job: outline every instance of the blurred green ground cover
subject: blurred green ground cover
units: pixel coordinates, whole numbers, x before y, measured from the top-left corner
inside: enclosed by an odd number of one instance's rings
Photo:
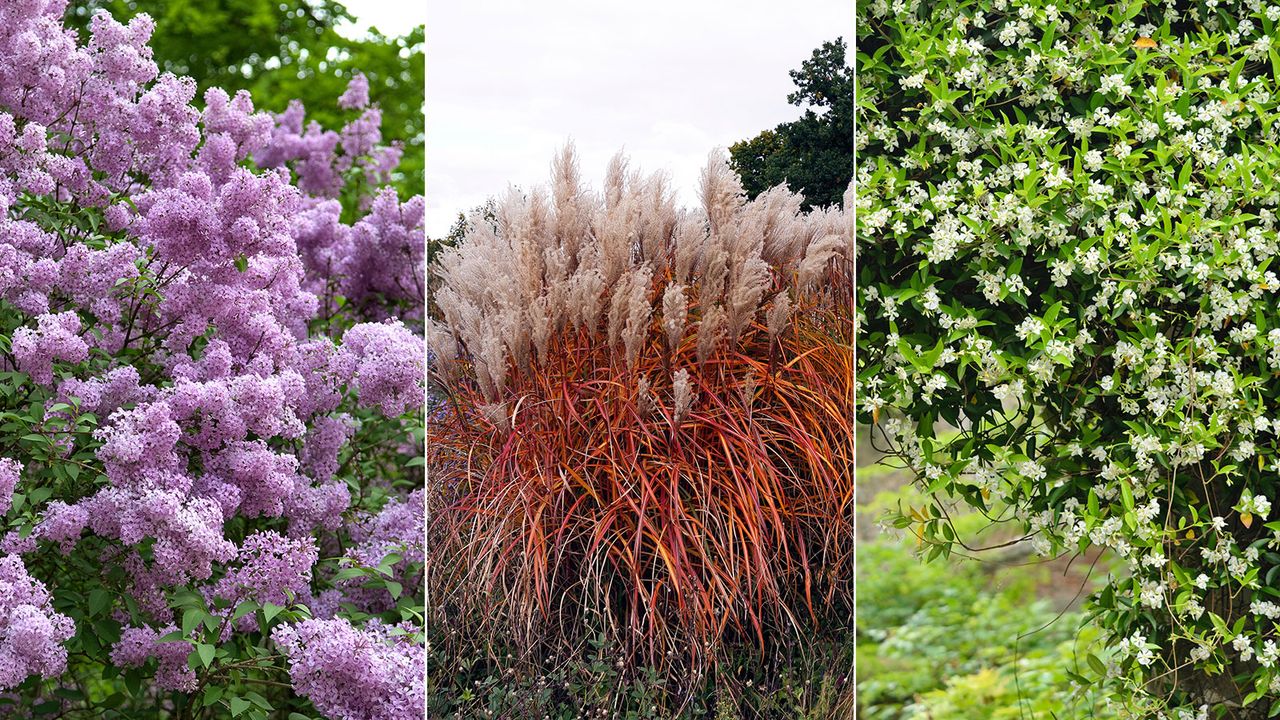
[[[894,471],[876,465],[859,469],[860,490],[873,488],[874,499],[865,505],[859,519],[857,647],[858,717],[864,720],[962,720],[1114,718],[1117,699],[1073,683],[1072,672],[1089,676],[1089,653],[1106,662],[1106,651],[1078,608],[1058,614],[1076,592],[1071,588],[1064,601],[1058,569],[1045,565],[1002,565],[984,553],[976,560],[953,555],[951,559],[925,563],[914,557],[915,541],[909,529],[884,533],[866,532],[889,507],[919,506],[924,502],[919,492],[896,479]],[[981,544],[998,543],[1000,530],[979,514],[955,516],[956,532]]]

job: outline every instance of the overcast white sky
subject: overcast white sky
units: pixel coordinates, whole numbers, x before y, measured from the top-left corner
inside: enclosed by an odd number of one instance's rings
[[[395,36],[406,34],[414,27],[425,23],[425,2],[421,0],[341,0],[343,4],[356,19],[355,25],[342,31],[350,37],[357,37],[364,34],[370,27],[375,27],[385,35]]]
[[[841,36],[852,41],[852,0],[646,0],[642,1],[568,0],[525,2],[518,0],[430,0],[426,10],[426,191],[428,236],[444,235],[457,216],[513,185],[526,189],[547,182],[551,158],[568,139],[575,141],[585,179],[597,189],[610,156],[624,148],[633,166],[647,172],[666,169],[682,204],[694,205],[699,172],[712,148],[723,147],[798,116],[800,110],[786,103],[786,95],[794,89],[787,71],[798,67],[823,42]],[[363,5],[401,6],[407,10],[413,2],[350,1],[347,5],[358,15]]]

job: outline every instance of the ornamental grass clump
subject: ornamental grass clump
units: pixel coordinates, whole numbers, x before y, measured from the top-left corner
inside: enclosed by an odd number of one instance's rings
[[[1135,717],[1268,717],[1280,710],[1280,523],[1271,514],[1280,468],[1280,317],[1277,313],[1277,233],[1280,52],[1274,47],[1280,8],[1262,3],[944,1],[860,4],[858,75],[859,420],[873,426],[871,435],[933,494],[925,507],[905,510],[895,521],[921,538],[931,558],[968,546],[948,520],[953,503],[968,504],[1021,531],[1045,556],[1107,549],[1120,568],[1091,600],[1090,616],[1108,636],[1109,661],[1083,654],[1071,669],[1073,681],[1135,692]],[[938,420],[958,431],[937,433]]]
[[[572,146],[556,159],[550,191],[512,192],[496,204],[491,224],[477,215],[457,248],[443,251],[435,269],[440,320],[428,323],[428,343],[447,399],[429,432],[430,593],[441,623],[476,630],[469,621],[524,648],[604,634],[634,658],[695,666],[712,659],[726,639],[770,648],[803,636],[814,626],[851,627],[853,486],[851,233],[849,218],[838,207],[800,214],[800,197],[778,187],[749,202],[722,156],[713,156],[702,176],[702,209],[678,211],[662,176],[641,176],[618,157],[610,163],[601,194],[581,187]]]

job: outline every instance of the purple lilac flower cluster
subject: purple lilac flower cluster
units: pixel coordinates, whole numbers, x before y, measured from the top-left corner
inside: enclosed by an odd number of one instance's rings
[[[171,623],[158,629],[145,626],[127,628],[122,631],[121,639],[112,650],[110,656],[113,662],[122,667],[139,667],[153,657],[157,659],[156,683],[159,687],[166,690],[190,691],[195,689],[197,681],[194,671],[188,666],[187,659],[191,646],[183,640],[160,641],[162,637],[177,630]]]
[[[350,539],[354,543],[345,553],[356,565],[369,568],[377,567],[394,552],[400,559],[390,565],[391,578],[405,587],[419,586],[423,579],[420,569],[425,561],[425,493],[418,489],[402,500],[391,500],[376,514],[362,516],[350,525]],[[342,592],[342,598],[367,612],[382,612],[394,606],[394,600],[384,588],[364,587],[355,579],[338,582],[337,586]]]
[[[19,481],[23,467],[21,463],[15,460],[7,458],[0,458],[0,516],[8,511],[12,502],[12,495]]]
[[[294,100],[285,112],[275,116],[276,122],[269,141],[255,152],[254,159],[260,168],[290,168],[297,179],[297,187],[306,194],[297,213],[298,228],[294,235],[298,252],[307,270],[304,287],[329,303],[335,302],[335,294],[355,306],[366,319],[381,320],[394,316],[420,321],[425,287],[425,237],[422,221],[425,205],[421,195],[401,203],[392,189],[384,188],[367,200],[367,215],[351,226],[341,223],[343,205],[336,200],[353,171],[359,181],[372,188],[387,183],[402,154],[401,143],[382,144],[380,110],[369,106],[367,78],[357,74],[339,101],[341,108],[363,109],[363,114],[337,132],[325,130],[313,122],[304,127],[305,110],[300,102]]]
[[[48,678],[61,674],[66,667],[67,653],[62,644],[73,636],[76,630],[70,618],[53,610],[51,606],[51,597],[44,584],[30,576],[21,558],[12,554],[0,558],[0,690],[13,687],[30,675],[35,674]]]
[[[421,718],[425,700],[422,678],[425,673],[425,647],[413,640],[407,628],[369,622],[362,631],[341,618],[330,620],[308,620],[292,625],[279,626],[272,636],[288,659],[294,688],[313,702],[318,710],[334,720],[411,720]]]

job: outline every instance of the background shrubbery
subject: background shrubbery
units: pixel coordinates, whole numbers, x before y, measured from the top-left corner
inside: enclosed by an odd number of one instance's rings
[[[1117,718],[1108,692],[1082,686],[1072,677],[1088,667],[1088,654],[1108,655],[1095,629],[1080,627],[1084,619],[1073,602],[1105,578],[1105,561],[1090,581],[1087,561],[1067,578],[1060,567],[1030,561],[1018,554],[1005,559],[989,554],[923,564],[916,555],[921,545],[910,531],[874,529],[887,511],[922,505],[924,497],[907,483],[910,477],[885,467],[867,466],[859,469],[858,617],[857,666],[859,717],[875,720],[977,720],[987,718]],[[1002,541],[1001,531],[980,515],[958,509],[953,519],[964,536],[992,546]]]

